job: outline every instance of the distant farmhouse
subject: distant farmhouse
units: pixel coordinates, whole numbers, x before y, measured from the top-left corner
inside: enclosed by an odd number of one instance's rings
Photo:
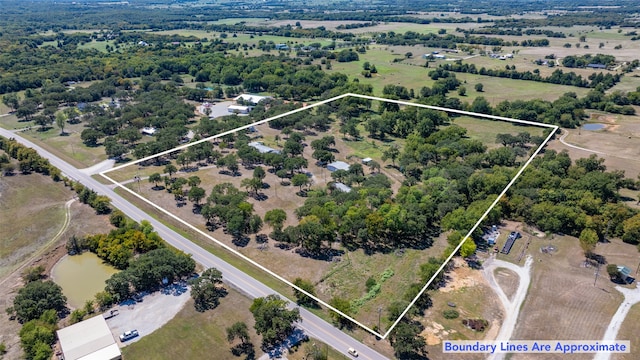
[[[268,99],[273,99],[269,96],[264,96],[249,94],[242,94],[233,99],[236,103],[227,107],[229,113],[242,114],[248,114],[254,108],[252,107],[256,105],[262,101]]]
[[[249,94],[242,94],[233,99],[237,102],[243,101],[242,102],[251,104],[252,105],[256,105],[260,102],[267,99],[272,99],[272,97],[270,96],[264,96]]]
[[[288,45],[283,43],[280,43],[275,45],[275,50],[289,50],[289,46]]]

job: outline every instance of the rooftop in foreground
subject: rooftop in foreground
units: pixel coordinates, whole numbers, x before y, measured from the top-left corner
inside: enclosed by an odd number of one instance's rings
[[[97,316],[64,328],[57,331],[61,349],[65,360],[117,360],[122,358],[120,350],[103,316]]]

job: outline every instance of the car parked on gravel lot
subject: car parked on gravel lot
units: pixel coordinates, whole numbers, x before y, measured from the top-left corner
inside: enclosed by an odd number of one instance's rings
[[[125,332],[119,336],[121,342],[124,342],[131,339],[136,337],[140,335],[139,334],[137,330],[133,330]]]

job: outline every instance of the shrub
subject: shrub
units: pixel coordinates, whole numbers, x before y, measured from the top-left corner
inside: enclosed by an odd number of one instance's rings
[[[447,319],[455,319],[459,317],[459,312],[456,310],[452,309],[448,309],[448,310],[443,311],[443,316]]]

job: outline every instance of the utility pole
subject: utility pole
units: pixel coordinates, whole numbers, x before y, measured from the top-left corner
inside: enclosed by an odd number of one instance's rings
[[[597,279],[598,279],[600,264],[601,263],[597,262],[597,269],[595,273],[594,287],[595,286],[596,286]]]

